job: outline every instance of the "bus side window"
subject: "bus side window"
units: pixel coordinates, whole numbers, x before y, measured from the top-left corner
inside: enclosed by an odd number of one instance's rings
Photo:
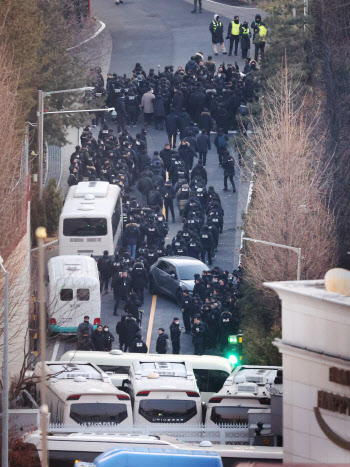
[[[230,374],[225,371],[221,370],[209,370],[208,385],[208,392],[211,392],[216,393],[222,389],[224,383],[229,376],[229,375]]]
[[[63,301],[69,301],[73,300],[73,290],[71,289],[61,289],[60,294],[60,300]]]
[[[114,237],[117,231],[119,225],[121,214],[121,208],[120,197],[119,197],[116,203],[116,204],[112,218],[112,223],[113,237]]]
[[[208,370],[202,369],[193,369],[194,373],[197,383],[198,388],[200,392],[208,392]]]
[[[90,290],[88,289],[77,289],[77,300],[82,301],[89,301],[90,299]]]

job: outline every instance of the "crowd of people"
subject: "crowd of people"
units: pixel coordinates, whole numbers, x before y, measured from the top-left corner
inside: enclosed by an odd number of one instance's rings
[[[237,191],[234,182],[235,162],[229,147],[228,129],[238,128],[236,116],[249,100],[256,99],[256,62],[247,60],[244,72],[240,73],[237,66],[222,65],[217,69],[211,57],[204,63],[202,54],[198,53],[189,60],[184,69],[180,66],[174,74],[172,65],[156,75],[152,69],[147,76],[141,65],[137,63],[130,79],[109,73],[106,85],[99,69],[94,70],[94,89],[106,96],[106,104],[116,108],[117,135],[105,119],[104,110],[95,115],[91,126],[101,125],[98,137],[94,138],[90,125],[81,134],[81,146],[77,146],[71,157],[70,175],[68,181],[70,187],[85,179],[107,181],[120,187],[123,201],[124,227],[120,247],[113,259],[107,250],[98,261],[102,293],[114,292],[114,316],[121,308],[125,311],[116,327],[120,348],[125,351],[147,352],[147,346],[141,336],[142,307],[144,300],[144,291],[149,284],[149,269],[161,256],[191,256],[211,265],[219,245],[219,238],[224,226],[224,212],[219,195],[212,185],[208,185],[208,175],[206,170],[207,154],[213,144],[217,151],[218,163],[224,170],[224,190],[228,190],[227,181],[231,182],[233,192]],[[216,267],[196,278],[193,293],[184,292],[181,310],[186,334],[192,334],[195,354],[201,355],[204,351],[218,349],[223,352],[229,335],[238,331],[239,315],[236,303],[241,279],[241,271],[228,272]],[[108,327],[99,327],[94,331],[83,323],[78,335],[78,348],[82,350],[94,349],[109,351],[113,341]],[[179,353],[181,331],[179,318],[175,317],[170,327],[170,338],[163,328],[158,330],[157,353],[167,353],[171,340],[173,353]],[[164,148],[149,155],[146,129],[154,123],[156,129],[166,128],[168,138]],[[169,229],[170,215],[172,221],[181,220],[183,225],[169,244],[165,242]],[[127,129],[137,124],[142,109],[145,127],[133,137]],[[210,133],[215,129],[216,133],[213,142]],[[240,130],[244,135],[246,129],[241,126]],[[181,143],[176,145],[178,135]],[[134,190],[136,186],[140,196]]]

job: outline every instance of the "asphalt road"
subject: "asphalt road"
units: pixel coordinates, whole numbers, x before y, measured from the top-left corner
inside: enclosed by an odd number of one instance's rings
[[[239,14],[241,20],[252,21],[259,10],[254,8],[234,7],[207,0],[203,0],[203,14],[191,14],[192,0],[126,0],[123,5],[116,6],[113,0],[92,0],[92,13],[106,23],[112,40],[112,51],[110,67],[111,72],[130,75],[136,62],[140,62],[146,71],[150,68],[164,67],[171,64],[184,66],[190,57],[198,51],[202,51],[205,57],[213,54],[209,26],[214,13],[219,14],[226,30],[234,15]],[[235,181],[237,193],[223,191],[223,171],[219,166],[216,150],[210,150],[207,161],[208,185],[213,185],[220,195],[225,213],[223,233],[220,237],[219,247],[214,264],[230,271],[237,267],[241,232],[239,228],[242,224],[241,216],[246,207],[249,185],[245,177],[241,177],[241,169],[237,166]],[[150,351],[155,352],[158,327],[164,327],[167,333],[174,317],[178,315],[182,324],[181,312],[176,304],[164,296],[157,296],[152,305],[152,296],[147,292],[145,296],[142,336],[145,340],[150,337]],[[113,317],[113,294],[102,295],[102,323],[108,325],[111,332],[115,335],[115,327],[121,315],[121,309],[118,317]],[[149,154],[162,149],[167,139],[165,131],[148,129],[148,142]],[[66,351],[75,347],[73,342],[60,339],[50,344],[47,358],[59,358]],[[193,346],[190,336],[183,334],[181,338],[181,353],[193,354]],[[219,56],[215,58],[217,64],[237,62],[239,66],[243,67],[243,60],[239,57]],[[181,227],[178,216],[175,225],[171,223],[168,238],[169,242]],[[129,131],[134,137],[143,124],[141,118],[138,127]],[[113,347],[118,348],[117,335]],[[134,187],[133,193],[137,192]]]

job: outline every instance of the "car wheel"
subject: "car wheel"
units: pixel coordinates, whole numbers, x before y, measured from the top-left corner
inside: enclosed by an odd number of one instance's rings
[[[157,294],[157,289],[155,281],[153,277],[151,275],[149,282],[149,292],[153,295]]]
[[[176,300],[178,305],[181,306],[182,306],[183,294],[183,292],[181,288],[177,290],[176,295]]]

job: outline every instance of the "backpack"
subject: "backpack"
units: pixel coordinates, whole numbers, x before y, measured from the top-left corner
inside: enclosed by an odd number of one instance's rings
[[[219,137],[218,135],[218,147],[221,148],[225,148],[227,144],[227,143],[226,139],[224,135],[220,135]]]
[[[167,353],[170,349],[170,341],[167,337],[165,347]]]

